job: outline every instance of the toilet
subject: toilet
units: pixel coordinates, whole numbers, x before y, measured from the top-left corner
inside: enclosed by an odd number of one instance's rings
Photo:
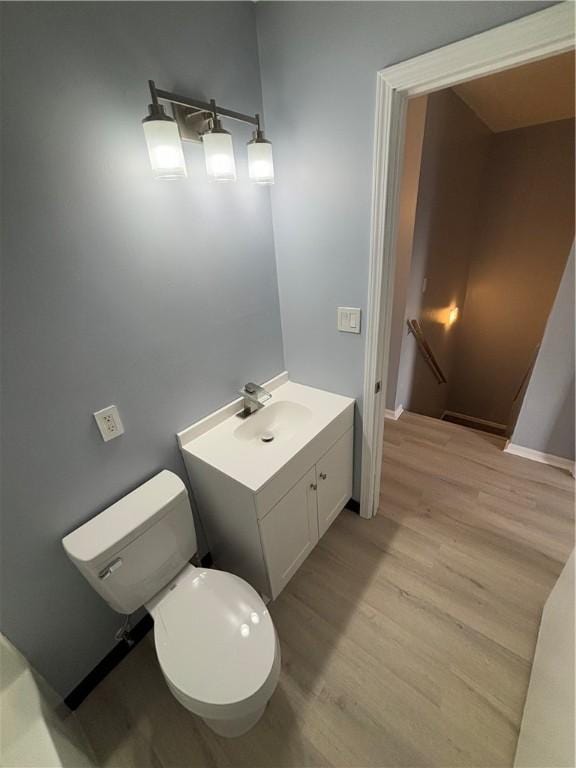
[[[280,648],[276,632],[267,608],[258,593],[247,583],[231,573],[192,566],[189,561],[197,552],[195,528],[187,492],[183,482],[172,472],[166,469],[65,537],[62,543],[69,557],[92,586],[115,611],[128,615],[144,605],[154,619],[154,642],[159,663],[168,686],[175,697],[185,708],[203,719],[212,730],[223,736],[231,737],[243,735],[258,722],[277,685],[281,663]]]

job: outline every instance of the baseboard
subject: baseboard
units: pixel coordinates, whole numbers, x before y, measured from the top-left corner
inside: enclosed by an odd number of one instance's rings
[[[385,408],[385,418],[395,420],[399,419],[404,410],[403,406],[399,405],[395,410]]]
[[[442,419],[446,416],[451,416],[462,420],[484,425],[496,429],[506,430],[508,425],[492,421],[449,410],[444,410],[440,418]]]
[[[77,709],[80,705],[96,687],[128,654],[146,635],[154,625],[151,615],[146,614],[130,632],[129,637],[131,641],[121,640],[71,692],[64,700],[65,704],[72,710]]]
[[[575,462],[569,459],[542,452],[515,444],[509,441],[504,448],[504,452],[549,465],[568,471],[574,476],[575,472]]]

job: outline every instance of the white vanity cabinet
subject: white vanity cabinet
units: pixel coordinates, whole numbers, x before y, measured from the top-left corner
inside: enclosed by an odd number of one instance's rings
[[[272,597],[276,597],[288,582],[317,543],[319,538],[318,529],[316,471],[312,469],[277,503],[259,523],[263,552],[268,572]]]
[[[317,483],[318,531],[321,538],[351,497],[352,487],[353,457],[353,440],[352,429],[341,437],[322,457],[316,465]]]
[[[314,467],[305,474],[259,522],[264,558],[266,562],[272,597],[276,598],[281,591],[352,496],[353,433],[351,428],[322,456]]]
[[[193,493],[215,567],[236,574],[246,580],[265,597],[276,598],[352,496],[354,399],[289,382],[287,377],[276,386],[271,383],[263,385],[272,392],[271,403],[243,421],[236,416],[239,406],[237,401],[180,433],[178,437]],[[265,432],[274,434],[274,442],[263,442],[260,437]]]

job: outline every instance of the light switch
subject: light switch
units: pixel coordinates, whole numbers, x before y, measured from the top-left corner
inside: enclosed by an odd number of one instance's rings
[[[359,308],[345,307],[338,307],[338,330],[345,332],[360,334],[361,318],[361,311]]]

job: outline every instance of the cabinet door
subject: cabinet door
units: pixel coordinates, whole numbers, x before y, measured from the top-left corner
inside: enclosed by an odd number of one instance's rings
[[[272,597],[276,598],[318,541],[318,526],[316,492],[316,471],[312,468],[270,511],[259,523],[262,543],[270,581]]]
[[[316,466],[318,491],[318,520],[319,536],[322,537],[344,507],[351,497],[352,491],[353,447],[353,432],[351,428],[336,442],[318,462]]]

